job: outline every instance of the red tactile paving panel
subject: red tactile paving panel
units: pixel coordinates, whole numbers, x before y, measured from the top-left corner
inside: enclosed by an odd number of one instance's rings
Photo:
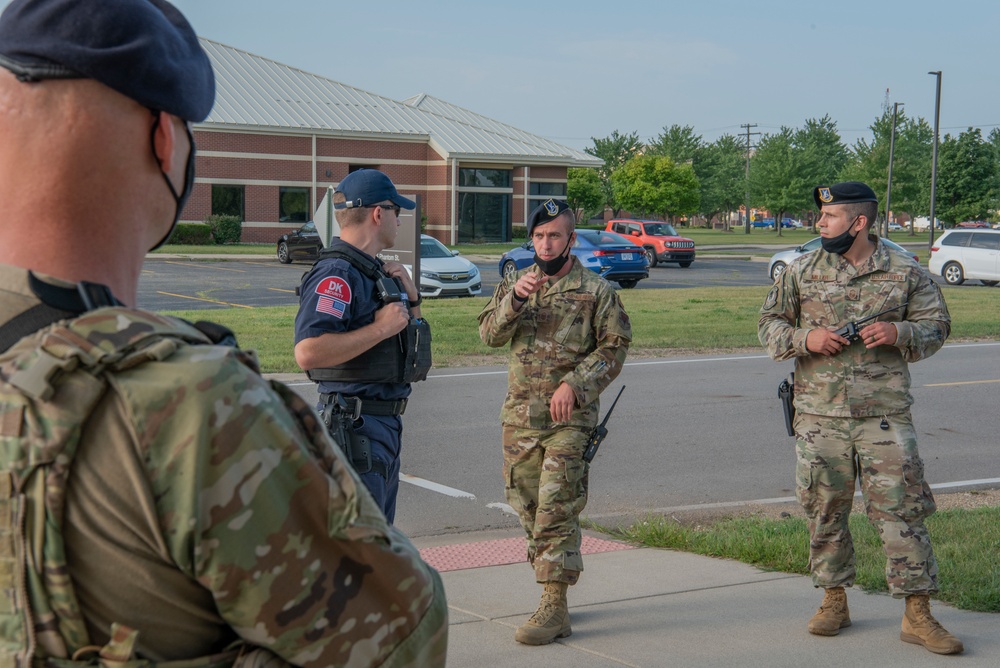
[[[519,563],[526,562],[526,539],[522,538],[505,539],[431,547],[420,550],[421,557],[430,565],[440,572]],[[583,555],[622,550],[633,549],[633,546],[623,543],[595,538],[583,535],[581,551]]]

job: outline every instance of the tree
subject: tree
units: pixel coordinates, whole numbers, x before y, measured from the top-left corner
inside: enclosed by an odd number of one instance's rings
[[[735,136],[726,134],[704,148],[696,170],[701,186],[701,195],[698,213],[704,216],[709,223],[716,215],[738,209],[743,200],[745,192],[745,163],[744,144]]]
[[[612,185],[612,176],[632,158],[640,154],[643,147],[637,132],[622,136],[616,129],[611,136],[601,139],[592,137],[593,147],[586,148],[585,152],[604,161],[604,166],[597,168],[605,199],[604,204],[612,210],[614,217],[618,216],[622,208],[616,199],[614,189]]]
[[[605,196],[600,178],[595,170],[590,168],[569,168],[567,177],[567,199],[570,206],[576,215],[578,220],[584,220],[589,214],[599,211],[605,202]]]
[[[995,197],[996,165],[993,146],[983,140],[980,128],[970,127],[956,138],[946,135],[939,148],[939,167],[936,202],[937,206],[936,214],[944,221],[955,223],[966,220],[985,220]]]
[[[662,132],[658,135],[657,139],[650,143],[648,147],[648,154],[668,157],[672,159],[675,164],[681,164],[689,162],[695,167],[696,174],[698,173],[697,164],[705,145],[701,136],[694,133],[693,127],[674,124],[669,127],[664,127]]]
[[[751,159],[750,180],[752,201],[758,206],[768,209],[774,216],[777,233],[781,235],[781,223],[785,213],[793,211],[800,212],[813,205],[812,189],[816,184],[807,186],[804,180],[798,173],[798,165],[801,161],[794,142],[795,133],[789,128],[783,126],[778,133],[764,135]]]
[[[625,208],[637,215],[655,214],[670,222],[674,216],[690,215],[699,208],[700,187],[692,166],[688,164],[677,165],[670,158],[661,156],[639,156],[631,160],[614,174],[612,181],[617,201]]]
[[[893,152],[893,178],[890,205],[893,210],[907,212],[911,218],[929,213],[929,202],[931,167],[931,144],[933,133],[929,125],[923,118],[911,119],[901,110],[897,116],[895,144]],[[890,146],[892,142],[892,111],[888,109],[871,124],[872,140],[859,139],[851,149],[849,160],[841,175],[841,179],[862,181],[873,187],[883,206],[888,192],[888,173]]]
[[[819,119],[806,119],[804,127],[795,131],[793,138],[793,158],[795,170],[791,176],[790,187],[801,190],[805,197],[805,210],[796,210],[796,217],[800,219],[805,211],[814,213],[814,203],[811,194],[816,186],[836,182],[838,174],[843,170],[848,160],[848,150],[842,141],[834,121],[826,115]]]

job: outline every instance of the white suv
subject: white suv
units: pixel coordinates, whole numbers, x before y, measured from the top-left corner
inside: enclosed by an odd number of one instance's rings
[[[944,233],[932,246],[928,266],[929,272],[943,277],[949,285],[960,285],[967,279],[976,279],[988,286],[994,286],[1000,283],[1000,230],[976,229],[954,229]]]

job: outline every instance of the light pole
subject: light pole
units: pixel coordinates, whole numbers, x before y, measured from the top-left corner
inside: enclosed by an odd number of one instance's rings
[[[894,143],[897,120],[898,107],[905,103],[895,102],[894,107],[893,119],[890,143],[890,150],[888,172],[887,192],[885,214],[885,225],[883,238],[887,238],[889,233],[889,220],[891,193],[893,163],[894,155]]]
[[[930,199],[930,217],[928,251],[933,247],[935,226],[935,207],[939,132],[939,124],[942,71],[932,71],[927,73],[936,76],[936,98],[935,107],[934,130],[932,154],[932,175]]]

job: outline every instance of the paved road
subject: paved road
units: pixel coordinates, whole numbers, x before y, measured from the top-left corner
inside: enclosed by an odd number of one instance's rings
[[[304,272],[310,268],[308,264],[282,265],[275,260],[261,259],[214,261],[150,258],[145,262],[139,284],[138,306],[156,311],[225,308],[248,308],[298,304],[294,290]],[[650,278],[640,282],[637,289],[713,286],[738,286],[769,285],[765,263],[738,259],[706,259],[697,261],[688,268],[683,269],[674,264],[660,265],[650,270]],[[490,295],[499,281],[497,261],[476,259],[483,278],[483,297]]]
[[[647,511],[699,504],[728,503],[788,497],[793,494],[794,443],[785,433],[775,387],[792,365],[774,363],[762,353],[632,360],[605,395],[607,401],[623,382],[627,387],[609,426],[611,433],[594,462],[591,477],[591,499],[585,515],[610,523],[642,517]],[[495,368],[437,369],[427,381],[416,385],[405,418],[403,472],[445,487],[435,489],[401,484],[397,522],[409,535],[432,535],[513,526],[516,521],[503,510],[498,412],[506,390],[506,370]],[[1000,382],[1000,343],[974,345],[949,344],[934,357],[911,366],[915,400],[914,417],[931,484],[1000,478],[1000,462],[995,453],[1000,424],[995,398]],[[292,386],[311,401],[316,399],[311,383]]]

